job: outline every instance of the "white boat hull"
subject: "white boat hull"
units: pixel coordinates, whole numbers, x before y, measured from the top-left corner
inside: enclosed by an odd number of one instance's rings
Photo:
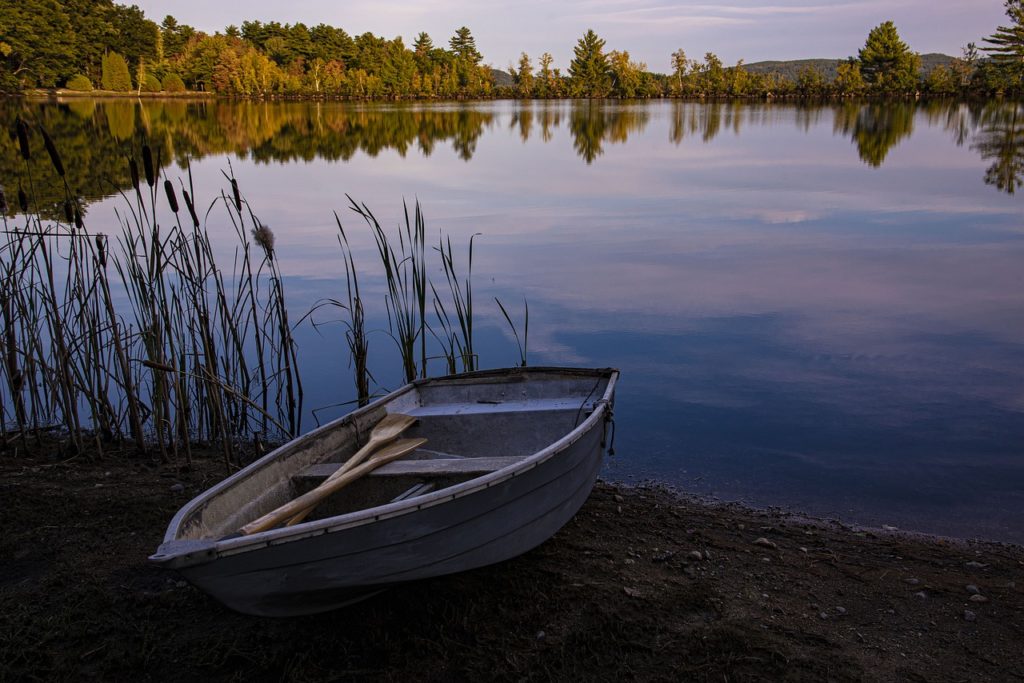
[[[589,398],[589,415],[559,440],[497,471],[411,499],[247,537],[218,539],[180,539],[182,522],[203,503],[201,495],[176,516],[154,561],[176,567],[189,581],[236,611],[269,616],[308,614],[334,609],[396,583],[433,577],[485,566],[515,557],[543,543],[573,517],[589,495],[601,467],[604,435],[617,373],[602,370],[604,379],[601,394]],[[408,390],[408,386],[377,403],[386,406]],[[492,439],[512,438],[511,434],[501,434],[499,419]],[[505,452],[507,444],[483,452]],[[558,369],[516,372],[556,373]]]

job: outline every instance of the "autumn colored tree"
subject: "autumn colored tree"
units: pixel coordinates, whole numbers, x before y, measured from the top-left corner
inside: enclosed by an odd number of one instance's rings
[[[643,74],[646,70],[646,65],[642,63],[631,62],[628,51],[611,51],[608,56],[609,69],[612,79],[613,92],[620,98],[636,98],[641,90]]]
[[[809,65],[802,67],[798,73],[796,85],[796,89],[799,94],[804,97],[820,97],[825,94],[827,87],[827,82],[823,73],[819,69],[814,66]]]
[[[534,83],[533,68],[531,60],[527,54],[523,51],[520,58],[518,68],[514,73],[514,81],[516,85],[516,92],[521,97],[530,97],[533,93]]]
[[[672,53],[671,60],[673,82],[672,87],[673,94],[680,95],[684,94],[684,81],[689,63],[684,50],[681,48]]]
[[[851,58],[841,61],[837,64],[837,74],[833,82],[832,87],[836,94],[847,96],[861,94],[864,90],[866,86],[864,79],[861,73],[859,61],[851,57]]]

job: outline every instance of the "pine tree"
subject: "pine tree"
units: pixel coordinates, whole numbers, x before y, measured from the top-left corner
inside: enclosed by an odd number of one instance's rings
[[[431,51],[434,47],[431,37],[425,32],[420,32],[414,41],[413,48],[414,53],[418,56],[428,56]]]
[[[482,60],[482,56],[478,51],[475,44],[475,40],[472,36],[469,28],[464,26],[459,28],[449,42],[450,47],[452,51],[460,60],[464,60],[476,65]]]
[[[994,34],[983,40],[992,46],[980,48],[989,54],[993,61],[1008,78],[1010,85],[1019,87],[1024,79],[1024,0],[1005,0],[1004,6],[1007,15],[1013,23],[1008,26],[999,26]]]
[[[917,88],[921,63],[920,56],[912,51],[900,38],[894,23],[887,20],[870,31],[864,47],[858,53],[861,71],[866,83],[876,91],[885,92],[911,91]]]
[[[574,94],[584,97],[605,97],[611,91],[611,77],[609,71],[608,57],[602,52],[606,41],[599,38],[591,28],[578,42],[574,50],[574,57],[569,68],[569,73]]]

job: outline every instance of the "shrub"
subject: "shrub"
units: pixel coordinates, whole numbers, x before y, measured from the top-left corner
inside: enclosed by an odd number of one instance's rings
[[[79,74],[69,79],[66,84],[66,89],[74,91],[88,92],[93,90],[93,86],[90,80],[85,75]]]
[[[163,90],[169,93],[181,93],[186,91],[185,85],[181,78],[176,74],[171,73],[165,76],[163,80]]]
[[[127,92],[132,90],[132,82],[126,61],[121,55],[115,52],[109,52],[103,57],[102,64],[102,75],[101,82],[104,90],[123,92]]]
[[[146,74],[140,89],[143,92],[154,93],[162,90],[162,86],[160,81],[154,74]]]

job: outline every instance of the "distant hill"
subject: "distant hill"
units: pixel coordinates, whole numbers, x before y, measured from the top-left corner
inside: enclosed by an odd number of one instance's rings
[[[744,64],[744,68],[751,72],[767,74],[776,73],[781,77],[792,81],[796,80],[800,70],[808,66],[816,68],[822,72],[828,80],[834,79],[836,75],[836,69],[839,59],[805,59],[801,60],[777,61],[766,61]],[[955,58],[948,55],[937,53],[921,54],[923,76],[927,76],[935,67],[941,65],[946,66]]]
[[[513,78],[508,71],[492,68],[491,69],[491,74],[493,78],[494,85],[500,87],[510,87],[515,84]]]

